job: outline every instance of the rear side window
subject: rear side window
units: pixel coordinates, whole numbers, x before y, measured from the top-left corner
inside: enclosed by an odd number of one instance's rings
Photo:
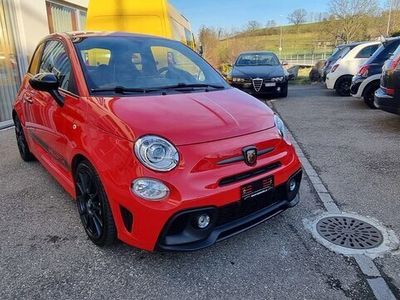
[[[375,45],[368,46],[364,48],[357,54],[356,58],[367,58],[371,57],[378,48],[379,46],[379,44]]]
[[[44,49],[42,58],[39,70],[40,70],[40,73],[53,73],[58,79],[60,83],[60,88],[71,92],[77,94],[75,82],[72,73],[71,63],[67,53],[62,43],[58,41],[48,41]]]
[[[394,58],[393,59],[400,57],[400,45],[399,45],[393,54],[390,58]]]
[[[390,43],[385,46],[381,46],[381,51],[378,52],[380,53],[375,53],[374,56],[377,55],[376,57],[376,61],[383,62],[389,59],[393,54],[397,48],[400,44],[400,40],[397,40]]]
[[[43,51],[44,45],[44,43],[43,43],[39,45],[35,51],[35,52],[32,58],[28,71],[29,74],[36,75],[38,72],[39,66],[41,59]]]

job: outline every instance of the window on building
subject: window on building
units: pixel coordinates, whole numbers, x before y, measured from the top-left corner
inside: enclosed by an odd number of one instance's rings
[[[59,3],[51,1],[46,1],[49,29],[50,33],[59,32],[75,31],[80,30],[84,30],[86,26],[86,9],[73,6],[69,6]]]

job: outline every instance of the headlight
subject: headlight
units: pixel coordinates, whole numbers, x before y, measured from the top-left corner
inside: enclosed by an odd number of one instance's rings
[[[284,76],[279,76],[281,77],[275,77],[271,78],[271,81],[276,82],[282,82],[284,80]]]
[[[167,186],[158,180],[145,178],[141,178],[134,181],[132,185],[132,192],[139,197],[145,199],[145,200],[156,201],[160,200],[167,197],[169,194],[169,190]]]
[[[178,165],[179,161],[179,155],[177,149],[169,142],[161,137],[148,135],[141,138],[136,141],[134,149],[137,157],[145,166],[153,170],[158,171],[166,172],[172,170]]]
[[[240,78],[234,77],[232,79],[233,82],[240,83],[244,83],[246,80],[244,78]]]
[[[281,136],[286,139],[287,137],[287,131],[285,126],[282,120],[279,116],[275,115],[274,114],[274,118],[275,124]]]

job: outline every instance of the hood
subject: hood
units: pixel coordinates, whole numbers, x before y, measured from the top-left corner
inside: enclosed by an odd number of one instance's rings
[[[233,70],[232,71],[232,76],[244,77],[257,78],[257,77],[264,78],[269,78],[273,77],[284,76],[284,70],[282,66],[280,65],[276,65],[278,66],[234,66]]]
[[[197,93],[176,94],[164,96],[148,96],[111,98],[103,104],[104,109],[108,110],[114,120],[114,123],[123,121],[119,127],[129,128],[132,132],[131,138],[136,139],[142,135],[153,134],[166,138],[178,146],[207,142],[235,137],[261,131],[275,126],[274,122],[273,113],[265,104],[249,95],[236,89],[231,88],[221,91]],[[98,124],[102,124],[104,129],[105,122],[98,120]]]

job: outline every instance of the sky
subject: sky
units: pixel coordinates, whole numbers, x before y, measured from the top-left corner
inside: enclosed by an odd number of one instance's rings
[[[270,20],[274,20],[279,24],[288,24],[287,16],[295,9],[302,8],[310,12],[318,13],[328,11],[328,6],[329,0],[266,0],[170,0],[171,3],[186,17],[190,20],[194,32],[197,33],[200,27],[204,25],[211,27],[220,27],[228,29],[236,28],[240,29],[251,20],[255,20],[264,25]]]

